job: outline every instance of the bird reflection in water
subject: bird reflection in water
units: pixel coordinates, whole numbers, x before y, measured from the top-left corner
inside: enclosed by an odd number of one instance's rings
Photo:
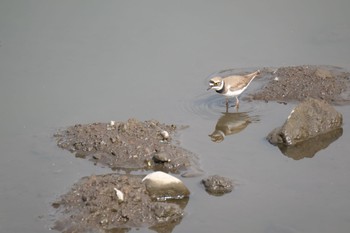
[[[229,135],[236,134],[245,129],[251,122],[256,121],[257,121],[257,117],[251,117],[245,112],[235,112],[233,113],[225,112],[218,120],[216,124],[214,132],[209,135],[209,136],[213,142],[215,142],[219,143],[223,141],[225,137]]]

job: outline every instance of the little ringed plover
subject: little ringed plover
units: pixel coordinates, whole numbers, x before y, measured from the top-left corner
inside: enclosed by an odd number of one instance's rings
[[[240,108],[239,107],[239,102],[238,97],[249,85],[253,80],[260,72],[259,70],[250,74],[242,75],[234,75],[223,78],[218,76],[212,78],[209,82],[209,86],[207,90],[213,89],[218,93],[223,95],[226,96],[226,110],[228,110],[228,98],[233,96],[236,97],[236,109]]]

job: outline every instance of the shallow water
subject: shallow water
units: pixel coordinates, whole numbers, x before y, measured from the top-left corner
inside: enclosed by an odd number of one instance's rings
[[[186,216],[173,232],[246,232],[347,232],[350,227],[350,189],[349,124],[350,110],[348,106],[335,107],[344,117],[343,135],[337,140],[311,158],[297,160],[284,156],[278,148],[270,145],[264,138],[270,131],[284,122],[294,104],[286,104],[241,101],[240,112],[245,112],[252,121],[238,132],[227,135],[221,143],[214,143],[209,136],[225,111],[223,98],[206,90],[207,80],[213,73],[232,68],[245,71],[261,67],[273,67],[304,64],[324,64],[350,68],[350,30],[349,1],[293,1],[286,3],[271,1],[205,3],[198,1],[165,3],[161,1],[134,2],[130,1],[106,2],[78,1],[6,1],[0,1],[0,135],[1,160],[0,167],[0,232],[49,232],[52,209],[49,204],[58,196],[68,191],[71,186],[83,176],[110,172],[58,148],[52,136],[57,129],[77,123],[114,120],[121,121],[134,117],[141,120],[156,119],[162,122],[189,125],[180,135],[179,140],[184,147],[198,154],[205,175],[219,174],[234,179],[236,186],[232,193],[219,197],[209,196],[199,184],[201,177],[183,179],[193,193],[186,208]],[[241,99],[260,86],[258,79],[251,84]],[[141,232],[135,228],[129,232]],[[142,232],[153,232],[142,228]]]

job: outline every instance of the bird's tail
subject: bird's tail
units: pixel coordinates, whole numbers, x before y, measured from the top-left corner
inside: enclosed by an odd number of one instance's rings
[[[245,75],[250,78],[253,78],[260,74],[260,70],[258,70],[250,74]]]

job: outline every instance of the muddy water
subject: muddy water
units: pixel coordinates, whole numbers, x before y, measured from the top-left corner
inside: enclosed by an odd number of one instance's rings
[[[56,197],[64,193],[84,175],[110,173],[110,171],[73,157],[67,152],[57,148],[52,135],[57,129],[77,123],[114,120],[121,121],[134,117],[141,120],[154,119],[167,123],[188,124],[189,128],[180,135],[180,144],[200,156],[201,165],[207,175],[218,174],[235,179],[236,187],[232,193],[221,197],[210,197],[199,184],[200,177],[184,179],[193,194],[186,208],[186,216],[172,232],[213,232],[219,229],[223,232],[347,232],[350,227],[350,184],[349,129],[350,110],[348,106],[336,107],[344,116],[343,136],[311,158],[295,160],[282,154],[277,147],[270,146],[264,138],[271,129],[283,123],[294,105],[242,101],[240,111],[243,116],[255,119],[239,131],[226,136],[221,143],[212,142],[210,136],[224,111],[224,100],[205,89],[208,75],[223,69],[246,67],[250,68],[305,64],[330,64],[350,69],[350,31],[348,10],[350,3],[346,1],[295,1],[288,3],[270,1],[210,3],[195,1],[188,3],[139,2],[41,1],[4,1],[0,2],[0,144],[1,152],[0,175],[0,232],[49,232],[53,210],[49,205]],[[246,96],[259,86],[257,81],[247,91]],[[141,232],[135,228],[129,232]]]

